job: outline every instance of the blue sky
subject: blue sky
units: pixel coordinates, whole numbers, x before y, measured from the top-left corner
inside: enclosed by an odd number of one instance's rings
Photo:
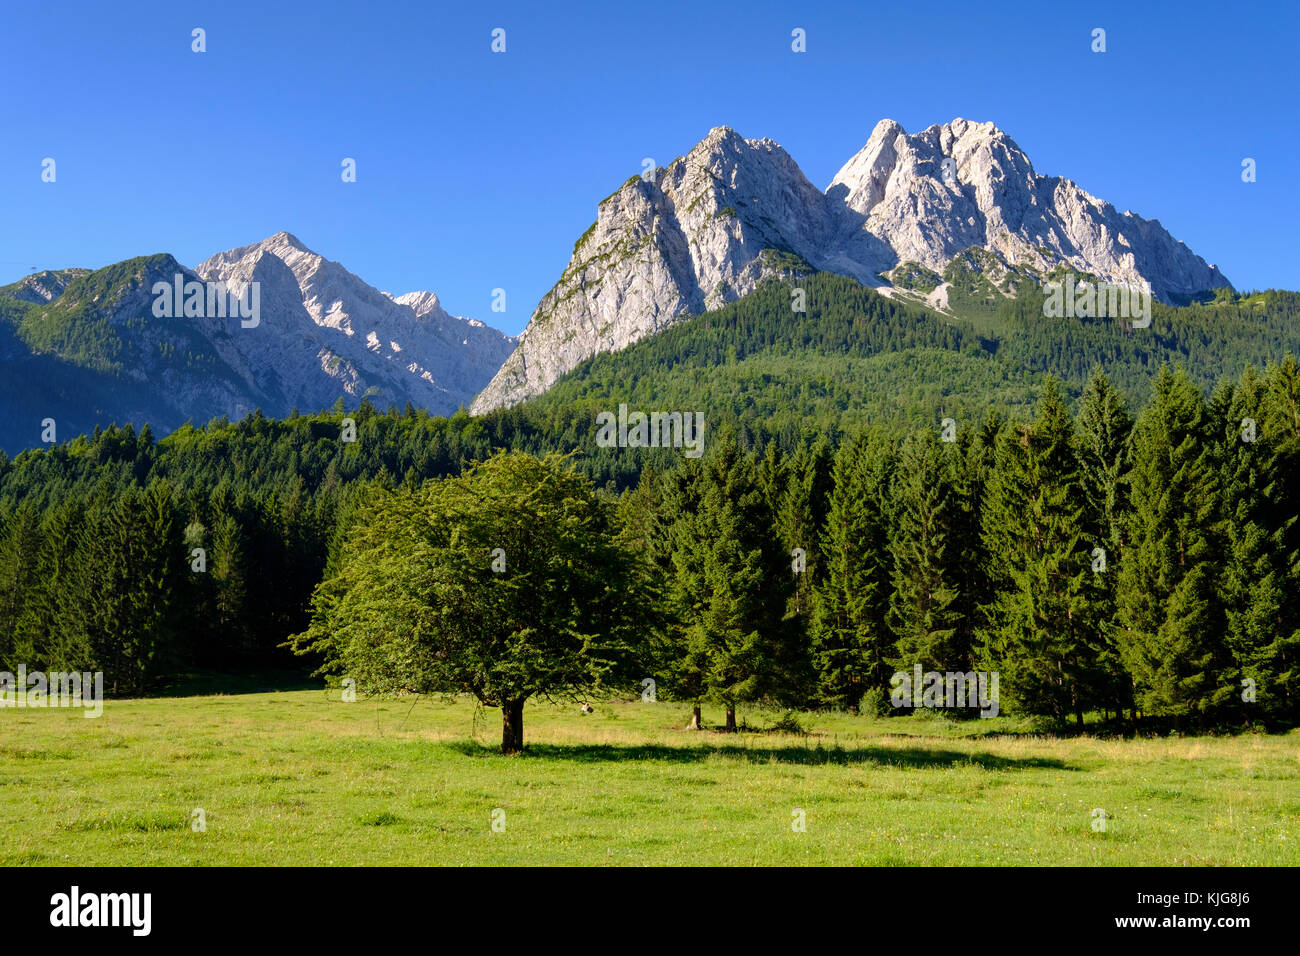
[[[957,117],[997,123],[1023,147],[1040,173],[1066,176],[1117,206],[1157,220],[1242,288],[1300,288],[1300,72],[1297,4],[1119,3],[686,3],[492,4],[296,2],[124,3],[11,3],[3,14],[0,107],[7,129],[0,143],[0,282],[13,281],[34,267],[101,266],[136,255],[168,251],[187,265],[285,229],[382,290],[435,290],[448,308],[516,333],[566,264],[575,240],[594,219],[597,202],[640,169],[644,156],[666,164],[719,124],[780,141],[820,189],[887,115],[912,131]],[[342,158],[357,159],[357,183],[340,181]],[[190,52],[193,27],[207,30],[207,53]],[[1257,160],[1258,182],[1241,182],[1242,158]],[[1107,30],[1107,53],[1089,50],[1094,27]],[[807,54],[790,52],[795,27],[807,30]],[[40,182],[43,158],[57,160],[57,182]],[[489,311],[495,287],[507,289],[507,312]],[[506,29],[507,53],[489,51],[495,27]]]

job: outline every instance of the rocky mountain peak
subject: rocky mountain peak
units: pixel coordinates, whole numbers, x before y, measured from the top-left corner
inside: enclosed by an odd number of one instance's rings
[[[71,282],[90,273],[85,269],[72,268],[66,269],[37,271],[4,288],[4,294],[11,298],[36,304],[48,303],[59,297]]]
[[[763,277],[800,260],[816,268],[840,273],[876,287],[888,287],[891,271],[904,264],[938,273],[969,249],[985,250],[1000,270],[1033,276],[1064,266],[1127,285],[1149,285],[1155,297],[1171,302],[1227,284],[1227,280],[1154,221],[1118,211],[1065,178],[1040,176],[1016,142],[994,124],[959,118],[910,134],[890,118],[877,123],[864,146],[840,169],[824,193],[812,185],[786,151],[771,139],[746,139],[728,126],[715,127],[683,157],[645,177],[634,177],[598,205],[596,222],[575,245],[568,267],[534,312],[515,352],[472,405],[475,412],[515,403],[540,392],[583,359],[598,352],[619,349],[687,315],[717,307],[751,291]]]
[[[447,314],[442,308],[439,298],[435,293],[424,291],[416,291],[397,296],[389,296],[394,302],[409,307],[418,318],[430,314],[442,316]]]
[[[318,254],[289,232],[280,232],[264,240],[211,256],[195,269],[201,277],[240,290],[249,281],[259,281],[265,322],[256,329],[241,330],[230,341],[248,363],[260,354],[262,363],[273,366],[273,377],[290,402],[303,407],[328,407],[341,392],[357,399],[368,395],[379,405],[410,400],[437,413],[449,413],[467,401],[513,350],[514,340],[483,324],[448,315],[432,292],[418,292],[395,298],[369,285],[341,265]],[[300,358],[305,345],[313,352],[316,361],[305,368]]]

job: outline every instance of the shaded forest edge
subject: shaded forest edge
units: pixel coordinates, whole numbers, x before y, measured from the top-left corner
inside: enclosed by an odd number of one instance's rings
[[[0,669],[103,670],[111,694],[148,692],[179,671],[302,667],[284,644],[296,635],[313,668],[365,675],[355,648],[320,640],[343,632],[333,619],[359,567],[388,568],[390,575],[367,580],[372,595],[486,594],[452,633],[423,626],[390,647],[393,607],[348,624],[370,629],[369,661],[436,657],[449,640],[469,641],[474,655],[467,670],[372,666],[362,690],[474,691],[473,674],[496,673],[547,645],[569,669],[537,693],[631,692],[649,675],[665,699],[709,701],[733,713],[747,702],[890,712],[890,676],[896,671],[998,671],[1003,714],[1037,714],[1065,729],[1096,713],[1117,726],[1195,730],[1294,726],[1300,685],[1300,484],[1300,368],[1289,358],[1205,391],[1182,368],[1152,374],[1138,415],[1103,373],[1093,372],[1072,408],[1068,388],[1047,379],[1028,414],[956,418],[954,428],[869,425],[795,436],[766,431],[720,413],[698,461],[666,450],[596,449],[593,417],[540,402],[478,419],[371,408],[188,426],[157,442],[148,429],[113,428],[0,463]],[[481,603],[559,593],[555,568],[582,563],[574,541],[559,549],[520,517],[518,488],[545,480],[565,487],[557,502],[584,501],[584,547],[601,556],[544,629],[520,616],[529,605]],[[594,638],[584,651],[544,642],[578,632]],[[506,574],[490,567],[496,546],[506,553]],[[341,441],[345,417],[355,421],[356,442]],[[504,607],[515,629],[491,630]],[[460,566],[459,585],[433,571]],[[420,561],[434,551],[460,565]],[[600,597],[613,584],[621,603]],[[485,480],[501,494],[480,495]]]

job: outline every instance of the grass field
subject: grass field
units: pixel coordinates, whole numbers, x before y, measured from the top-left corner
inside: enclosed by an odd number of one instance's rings
[[[927,716],[887,720],[835,715],[803,716],[809,735],[768,731],[780,715],[741,710],[750,730],[736,735],[682,731],[689,709],[676,704],[596,703],[596,713],[531,702],[526,711],[527,755],[499,756],[499,711],[477,711],[471,701],[341,701],[337,691],[297,690],[107,702],[101,719],[85,719],[79,710],[0,709],[0,863],[8,865],[187,865],[538,864],[1241,865],[1300,864],[1300,735],[1161,739],[1051,738],[1032,735],[1007,718],[961,724]],[[1106,830],[1093,830],[1093,808],[1106,811]],[[206,832],[191,829],[192,812],[204,810]],[[504,810],[504,831],[492,830],[495,810]],[[796,809],[804,811],[806,831],[794,832]],[[722,715],[705,708],[706,723]]]

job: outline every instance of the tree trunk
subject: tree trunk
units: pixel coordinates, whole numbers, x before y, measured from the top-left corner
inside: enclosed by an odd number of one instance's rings
[[[501,748],[503,753],[508,755],[519,753],[523,748],[523,714],[524,698],[505,701],[502,706],[503,719],[502,742]]]
[[[685,729],[688,730],[698,730],[702,729],[701,716],[701,707],[697,702],[693,708],[693,714],[691,722]]]
[[[1081,704],[1076,703],[1075,710],[1076,724],[1079,730],[1082,731],[1084,727],[1084,714]]]
[[[733,733],[737,731],[735,715],[735,705],[728,705],[726,709],[726,721],[724,730],[729,733]]]

